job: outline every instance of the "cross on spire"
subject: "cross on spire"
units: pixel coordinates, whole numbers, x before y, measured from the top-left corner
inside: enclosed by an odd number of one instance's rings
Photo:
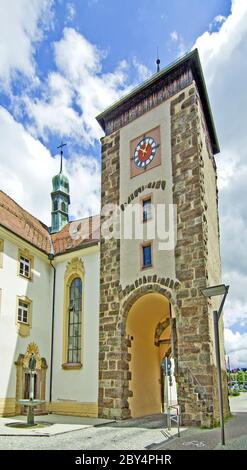
[[[67,145],[68,144],[64,143],[60,142],[62,143],[57,147],[57,149],[61,149],[60,152],[61,157],[60,166],[60,173],[62,173],[62,167],[63,159],[62,161],[63,153],[63,147]]]

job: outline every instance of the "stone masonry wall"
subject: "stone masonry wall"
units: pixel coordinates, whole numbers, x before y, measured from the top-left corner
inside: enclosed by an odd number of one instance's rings
[[[177,244],[175,252],[176,276],[180,283],[180,288],[177,294],[177,316],[176,320],[178,344],[178,394],[181,407],[183,424],[199,424],[208,426],[213,425],[218,413],[215,404],[217,385],[214,363],[213,342],[213,334],[211,324],[211,311],[209,303],[201,294],[200,289],[208,284],[208,247],[208,228],[206,216],[206,207],[204,174],[201,154],[203,137],[200,127],[200,104],[196,86],[193,84],[177,96],[171,103],[171,122],[173,185],[173,194],[174,202],[177,206]]]
[[[113,418],[129,417],[129,413],[127,400],[124,398],[123,385],[128,383],[128,375],[129,373],[123,360],[128,355],[126,338],[121,333],[118,323],[119,307],[120,259],[120,241],[113,238],[108,240],[101,237],[100,270],[100,287],[99,352],[99,416]],[[102,138],[102,187],[101,191],[102,207],[106,204],[115,204],[119,205],[119,191],[120,187],[119,176],[119,130],[109,136]],[[101,214],[101,227],[105,220],[104,216]]]

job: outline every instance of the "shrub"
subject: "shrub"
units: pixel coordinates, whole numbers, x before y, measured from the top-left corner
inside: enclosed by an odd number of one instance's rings
[[[230,390],[230,396],[239,396],[240,394],[239,390]]]

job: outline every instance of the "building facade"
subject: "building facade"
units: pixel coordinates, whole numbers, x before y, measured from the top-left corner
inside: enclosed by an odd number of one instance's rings
[[[118,418],[138,417],[160,412],[164,404],[163,374],[161,365],[164,358],[173,358],[178,402],[180,406],[183,424],[213,425],[218,419],[217,383],[212,320],[212,311],[218,306],[217,302],[206,300],[201,293],[200,288],[221,283],[216,164],[214,157],[219,148],[198,54],[195,50],[152,77],[96,118],[106,134],[102,139],[102,169],[101,216],[68,223],[69,183],[61,173],[53,179],[51,231],[1,192],[0,233],[1,343],[5,364],[0,391],[0,411],[5,415],[12,415],[21,411],[16,400],[27,395],[28,377],[24,359],[28,345],[35,343],[42,358],[41,369],[37,371],[36,396],[47,400],[43,410],[57,413]],[[225,415],[229,413],[225,364],[222,364]],[[118,217],[109,223],[109,214],[115,211]],[[223,353],[223,326],[221,322],[221,345]],[[156,232],[159,219],[161,232]],[[132,225],[133,216],[138,223]]]

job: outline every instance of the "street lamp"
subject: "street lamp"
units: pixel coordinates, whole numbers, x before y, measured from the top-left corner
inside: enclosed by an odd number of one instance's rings
[[[221,436],[221,441],[222,445],[225,445],[224,419],[223,404],[222,382],[221,375],[221,366],[220,351],[219,332],[219,328],[218,324],[223,308],[224,304],[229,288],[229,286],[222,284],[219,285],[201,289],[201,293],[206,297],[212,298],[210,297],[216,296],[223,295],[220,306],[218,310],[213,311],[214,330],[215,340],[215,350],[217,371],[218,383],[219,412],[220,412]]]

